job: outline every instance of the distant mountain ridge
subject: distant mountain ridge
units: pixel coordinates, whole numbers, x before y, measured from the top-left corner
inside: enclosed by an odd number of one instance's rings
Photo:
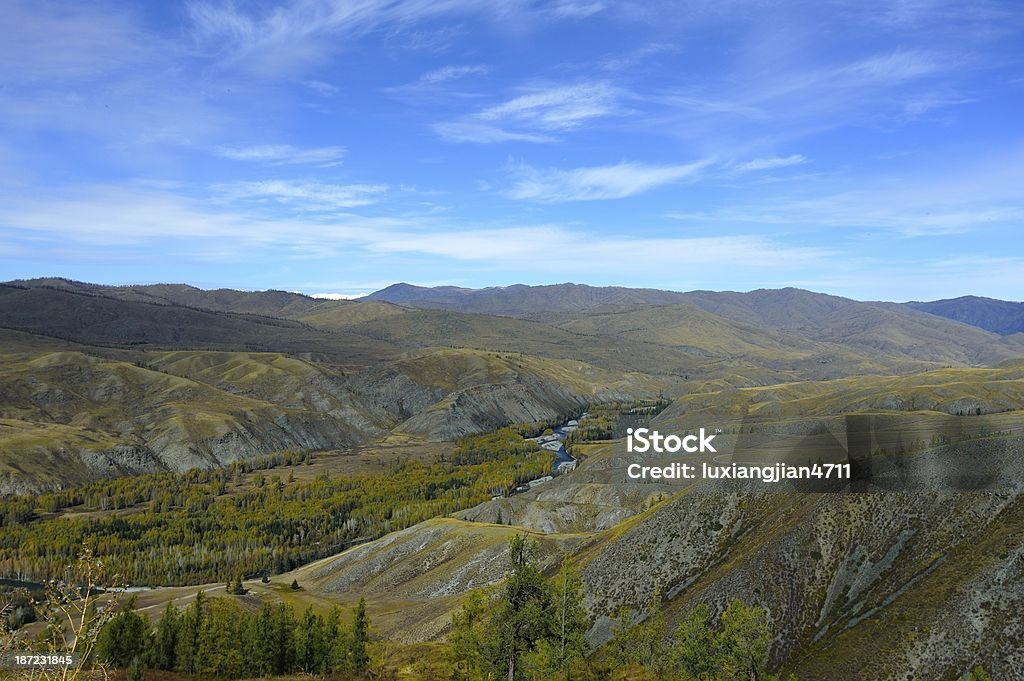
[[[44,288],[112,298],[125,301],[167,305],[175,305],[215,311],[289,318],[295,318],[321,310],[347,306],[351,301],[318,299],[303,294],[278,290],[246,291],[231,289],[215,289],[207,290],[186,284],[165,284],[110,286],[76,281],[63,278],[42,278],[5,282],[9,285],[24,288]]]
[[[341,448],[388,435],[444,440],[497,427],[509,420],[537,422],[601,401],[699,393],[855,376],[899,375],[949,366],[982,367],[1024,358],[1024,334],[1002,335],[903,304],[859,301],[792,288],[746,292],[679,292],[570,284],[474,289],[396,285],[358,301],[323,300],[285,291],[202,290],[188,285],[105,286],[61,279],[34,279],[0,284],[0,482],[16,461],[52,462],[30,473],[11,468],[9,489],[20,489],[27,479],[59,481],[74,471],[73,478],[222,463],[284,448]],[[989,300],[991,310],[1011,309]]]
[[[906,305],[919,310],[965,323],[1002,335],[1006,335],[1024,332],[1024,302],[1014,302],[975,296],[964,296],[959,298],[939,300],[928,302],[911,302]]]
[[[383,301],[426,308],[447,309],[465,312],[544,319],[548,316],[597,311],[607,312],[639,306],[662,305],[685,302],[685,294],[670,291],[621,287],[599,287],[569,283],[539,286],[517,284],[504,287],[491,287],[480,289],[471,289],[447,286],[429,288],[399,283],[368,295],[359,300]]]
[[[790,287],[779,289],[761,289],[745,292],[695,290],[687,292],[625,287],[600,287],[571,283],[538,286],[518,285],[472,289],[451,286],[425,287],[399,283],[372,293],[362,299],[433,309],[530,318],[542,321],[564,321],[573,317],[632,310],[638,307],[660,306],[686,303],[735,322],[760,325],[782,330],[801,331],[820,323],[822,319],[841,310],[851,311],[861,305],[893,311],[915,311],[955,321],[1001,335],[1024,332],[1024,303],[972,296],[927,302],[892,303],[862,301]]]

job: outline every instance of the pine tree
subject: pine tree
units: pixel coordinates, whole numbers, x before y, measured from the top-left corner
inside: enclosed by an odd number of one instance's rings
[[[131,596],[120,611],[105,624],[99,634],[96,645],[96,653],[99,658],[115,667],[127,668],[147,654],[150,642],[150,625],[147,619],[135,611],[136,598]]]
[[[555,593],[555,619],[558,629],[558,670],[565,670],[573,661],[584,658],[589,650],[585,636],[589,626],[589,618],[584,605],[584,595],[582,579],[572,559],[566,555],[553,585]]]
[[[686,617],[679,625],[675,634],[675,645],[672,655],[672,665],[676,670],[683,671],[694,677],[712,677],[717,668],[717,644],[715,632],[711,628],[711,612],[707,603],[700,603],[689,611]]]
[[[198,666],[197,654],[198,652],[200,631],[203,623],[203,609],[205,601],[204,592],[200,591],[196,595],[195,599],[186,609],[180,619],[178,641],[177,639],[175,670],[188,674],[196,674]]]
[[[169,601],[157,626],[154,644],[153,659],[154,665],[159,669],[169,671],[175,669],[176,651],[180,625],[180,616],[172,601]]]
[[[648,605],[646,617],[640,623],[630,626],[627,612],[620,613],[619,624],[615,627],[613,640],[611,644],[615,655],[623,664],[635,664],[652,668],[660,667],[666,662],[665,647],[666,625],[659,591],[652,596]]]
[[[536,541],[516,534],[511,539],[509,545],[509,560],[503,597],[496,609],[494,627],[498,637],[504,663],[502,673],[509,681],[514,681],[523,677],[523,671],[520,667],[523,656],[533,650],[539,641],[550,636],[552,623],[550,619],[551,594],[545,579],[535,565],[537,546]]]
[[[493,678],[494,661],[500,657],[494,650],[495,637],[491,635],[487,598],[481,590],[474,590],[464,600],[462,606],[452,617],[452,630],[448,638],[453,657],[459,668],[472,672],[479,672],[482,678],[485,667]]]
[[[367,650],[367,644],[369,640],[369,619],[366,612],[366,601],[361,597],[353,613],[351,644],[351,656],[353,671],[357,674],[365,674],[369,666],[369,658]]]
[[[719,637],[723,658],[723,666],[734,671],[738,678],[763,678],[767,673],[769,654],[772,637],[764,609],[758,606],[749,606],[737,598],[730,602],[720,616],[721,630]]]

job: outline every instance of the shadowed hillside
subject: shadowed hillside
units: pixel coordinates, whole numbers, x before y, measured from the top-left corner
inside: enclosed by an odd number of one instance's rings
[[[959,298],[926,302],[911,302],[906,305],[921,311],[969,324],[998,334],[1005,335],[1024,332],[1024,303],[998,300],[974,296],[965,296]]]

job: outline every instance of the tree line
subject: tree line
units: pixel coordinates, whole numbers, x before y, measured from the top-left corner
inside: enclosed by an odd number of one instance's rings
[[[60,492],[0,500],[0,575],[15,579],[44,581],[55,576],[76,557],[86,542],[123,583],[153,585],[185,585],[222,580],[227,575],[255,576],[280,573],[340,551],[350,545],[478,504],[549,471],[552,459],[549,452],[497,447],[471,457],[477,462],[461,465],[448,462],[399,462],[380,474],[345,477],[322,474],[308,480],[261,471],[250,472],[245,464],[225,469],[155,474],[107,480]]]
[[[323,617],[310,606],[299,616],[289,605],[264,603],[257,611],[251,613],[229,598],[205,596],[201,590],[187,607],[180,609],[169,603],[154,628],[146,617],[135,610],[135,599],[129,599],[121,610],[104,624],[97,637],[95,652],[97,661],[117,668],[136,669],[155,669],[228,679],[273,676],[295,673],[318,674],[334,673],[358,678],[365,676],[369,668],[368,644],[370,623],[364,599],[355,607],[348,622],[343,621],[340,609],[335,606]]]

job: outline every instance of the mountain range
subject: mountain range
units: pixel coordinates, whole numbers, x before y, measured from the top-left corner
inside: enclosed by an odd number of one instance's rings
[[[5,359],[0,380],[0,457],[8,489],[33,488],[105,475],[211,465],[290,447],[321,449],[348,446],[396,434],[447,440],[514,421],[542,420],[596,401],[767,385],[789,381],[914,372],[946,366],[988,366],[1024,355],[1024,334],[1007,333],[1019,322],[1019,303],[978,299],[903,304],[863,302],[796,289],[692,293],[570,284],[474,289],[396,284],[357,301],[319,299],[282,291],[204,290],[185,285],[104,286],[61,279],[37,279],[0,284],[0,323]],[[983,303],[975,315],[964,312],[976,300]],[[19,463],[30,452],[34,463]]]
[[[608,403],[656,399],[667,406],[649,425],[673,433],[714,425],[722,454],[742,458],[753,452],[808,461],[865,439],[859,424],[870,424],[866,447],[877,470],[902,485],[865,494],[790,490],[773,494],[755,486],[632,480],[624,473],[632,458],[619,439],[577,446],[578,469],[515,495],[496,497],[452,516],[436,517],[247,587],[276,598],[294,579],[304,587],[290,598],[316,606],[364,595],[382,636],[402,644],[425,645],[443,638],[464,593],[499,582],[508,537],[525,531],[539,540],[541,567],[552,572],[566,552],[580,563],[592,625],[587,638],[596,647],[609,640],[622,613],[643,622],[656,599],[673,625],[701,600],[721,609],[734,596],[766,607],[775,636],[771,652],[774,665],[803,679],[955,678],[979,660],[998,678],[1012,678],[1023,664],[1024,624],[1011,614],[1024,608],[1024,468],[1024,344],[1020,303],[969,297],[928,303],[865,302],[791,288],[746,292],[679,292],[570,284],[474,289],[396,284],[358,300],[324,300],[282,291],[203,290],[186,285],[102,286],[56,278],[0,284],[0,492],[13,493],[59,488],[113,476],[219,467],[281,450],[315,452],[314,470],[343,475],[373,461],[396,463],[416,451],[443,458],[457,439],[515,423],[550,423]],[[211,585],[150,591],[142,597],[151,609]],[[992,487],[953,488],[944,472],[952,462]],[[312,474],[298,464],[279,471],[301,479]]]

